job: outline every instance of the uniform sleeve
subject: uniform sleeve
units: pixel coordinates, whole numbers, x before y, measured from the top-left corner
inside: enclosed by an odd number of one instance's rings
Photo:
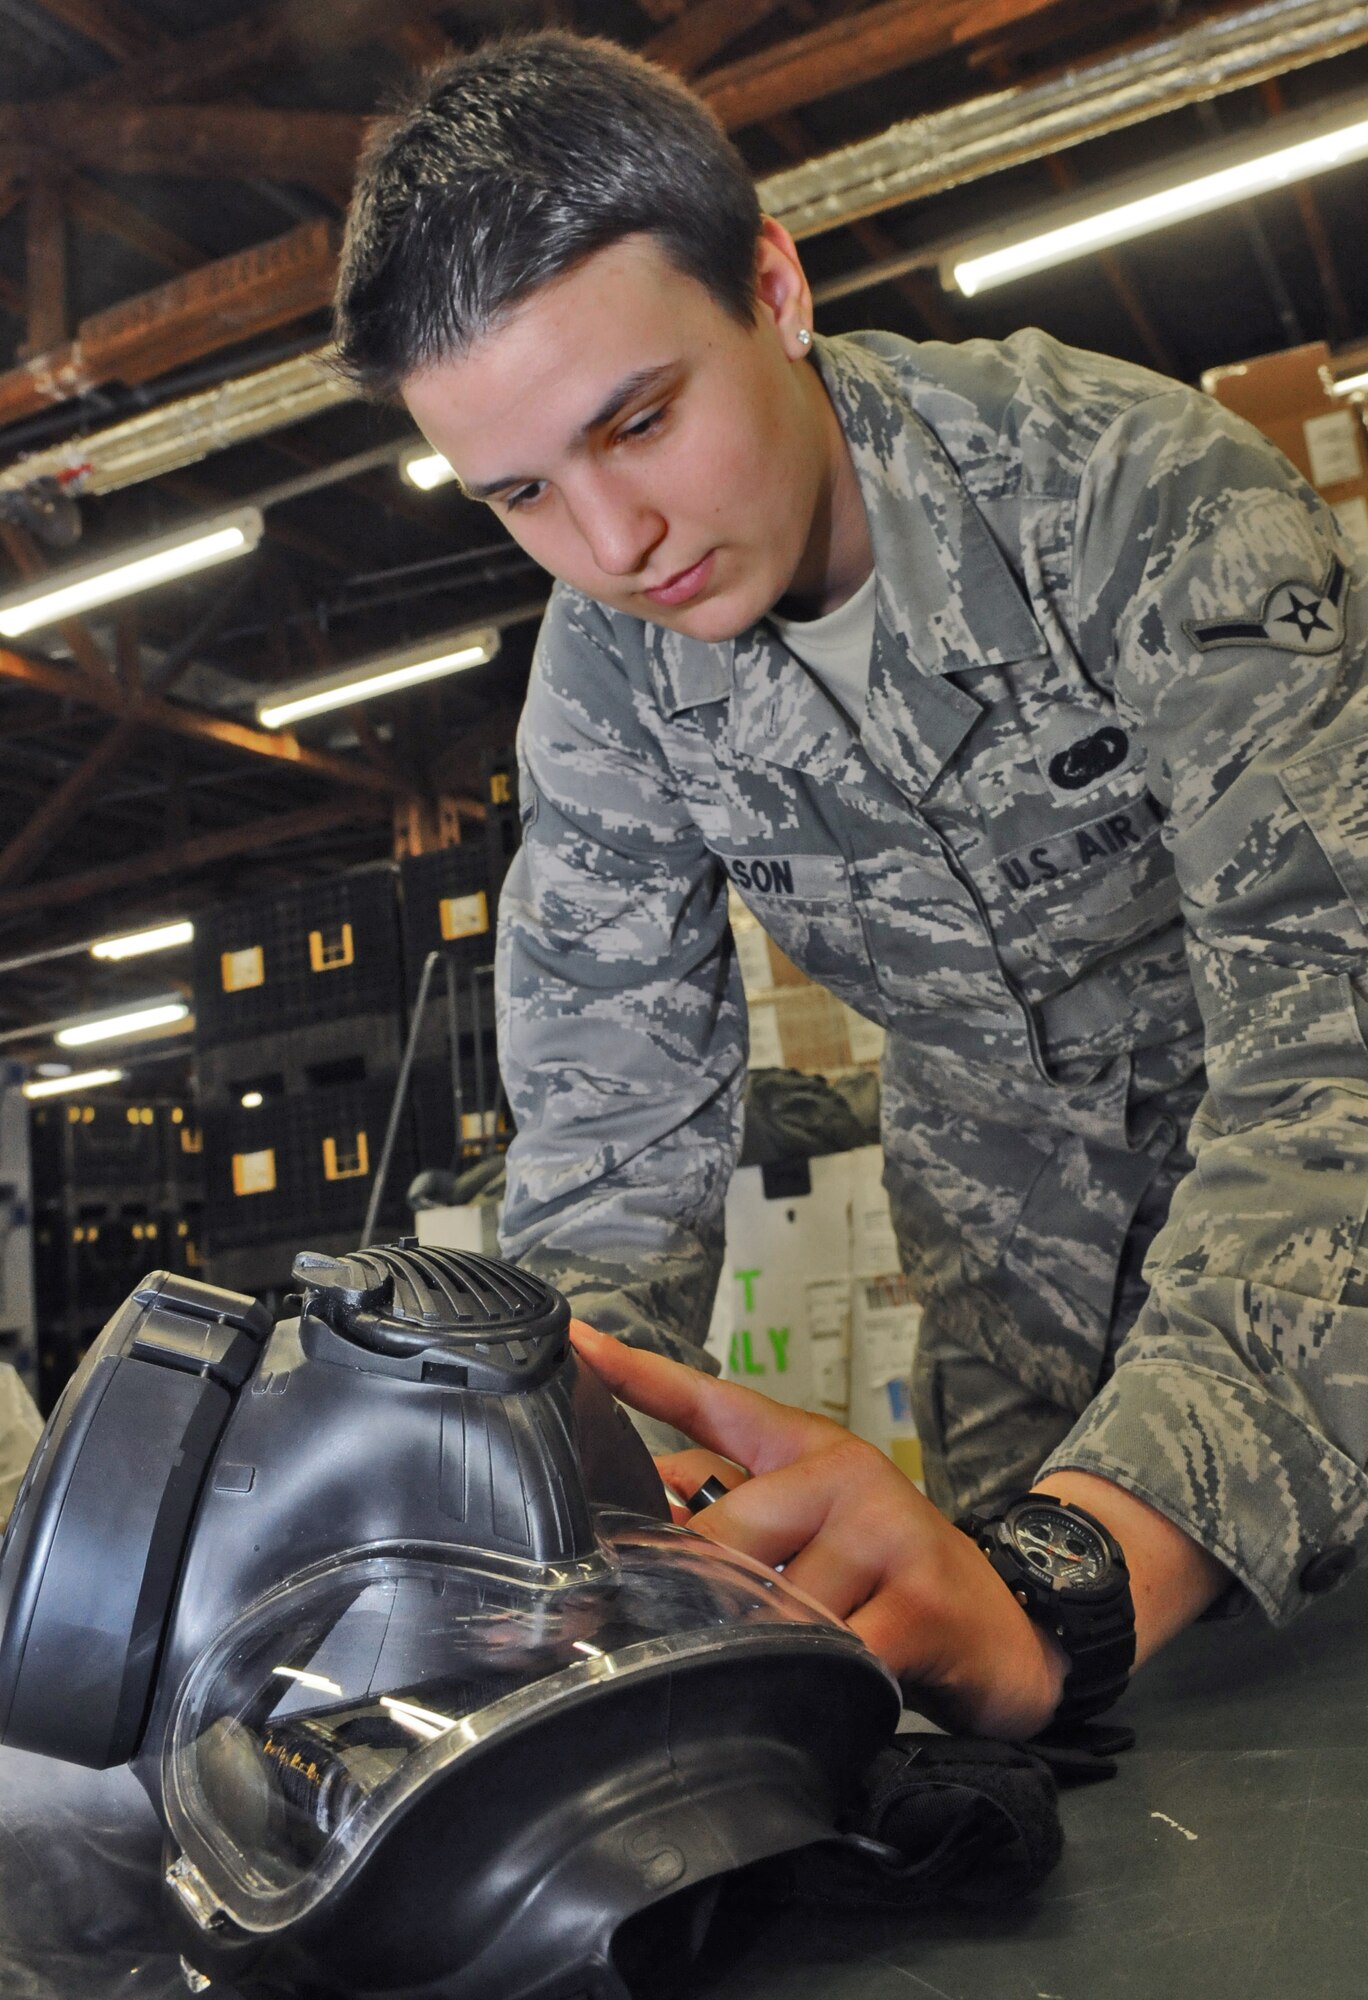
[[[502,1232],[503,1251],[562,1289],[582,1316],[606,1332],[711,1369],[702,1351],[722,1255],[724,1199],[739,1144],[746,1047],[745,1002],[727,920],[726,877],[704,846],[614,647],[615,629],[599,606],[558,590],[544,622],[519,739],[523,842],[501,897],[497,973],[501,1066],[516,1124]]]
[[[1091,1470],[1148,1500],[1227,1566],[1274,1620],[1283,1621],[1346,1573],[1368,1531],[1368,1263],[1364,1239],[1368,1184],[1368,578],[1331,512],[1270,445],[1207,398],[1179,389],[1135,406],[1102,437],[1081,490],[1076,547],[1077,626],[1086,658],[1106,661],[1121,715],[1146,743],[1151,787],[1163,807],[1187,925],[1189,962],[1205,1024],[1208,1091],[1191,1130],[1196,1167],[1182,1183],[1145,1268],[1152,1290],[1105,1386],[1048,1466]]]

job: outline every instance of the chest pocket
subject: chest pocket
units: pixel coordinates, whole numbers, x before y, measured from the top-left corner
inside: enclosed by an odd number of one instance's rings
[[[839,855],[785,855],[754,852],[747,854],[718,854],[736,891],[772,939],[810,977],[853,1004],[868,1003],[872,980],[869,953],[846,861]]]
[[[1166,927],[1180,915],[1180,896],[1171,856],[1161,838],[1161,809],[1148,793],[1138,788],[1128,796],[1093,802],[1088,817],[997,857],[997,896],[1030,925],[1052,961],[1074,976],[1137,940]]]

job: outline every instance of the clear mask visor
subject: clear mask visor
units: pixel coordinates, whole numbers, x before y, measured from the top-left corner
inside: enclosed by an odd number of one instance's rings
[[[686,1531],[625,1516],[606,1516],[598,1556],[568,1572],[492,1562],[460,1550],[353,1552],[300,1577],[259,1602],[202,1656],[186,1682],[167,1742],[162,1780],[170,1828],[203,1893],[245,1930],[276,1931],[321,1900],[411,1795],[499,1733],[518,1728],[556,1703],[671,1660],[745,1646],[782,1630],[799,1643],[863,1651],[859,1641],[780,1576]]]

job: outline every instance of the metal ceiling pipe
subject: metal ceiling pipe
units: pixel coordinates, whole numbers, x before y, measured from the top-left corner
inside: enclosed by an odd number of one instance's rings
[[[1211,19],[1120,54],[900,123],[880,135],[768,177],[757,188],[764,208],[799,238],[826,231],[1167,113],[1368,44],[1368,0],[1263,0],[1263,4]],[[354,398],[354,390],[328,366],[332,350],[325,347],[66,444],[40,452],[0,470],[0,493],[53,477],[73,492],[102,493],[159,475]],[[826,287],[829,297],[926,260],[914,252]]]
[[[332,347],[323,347],[159,407],[87,436],[33,453],[0,470],[0,492],[22,488],[40,478],[54,478],[69,492],[97,495],[183,468],[216,452],[298,423],[337,404],[354,400],[355,390],[330,368]]]
[[[1053,153],[1147,120],[1343,53],[1368,43],[1368,4],[1345,4],[1345,0],[1264,0],[1266,4],[1206,21],[1136,49],[897,124],[875,137],[770,176],[760,187],[762,204],[797,237],[812,235]]]

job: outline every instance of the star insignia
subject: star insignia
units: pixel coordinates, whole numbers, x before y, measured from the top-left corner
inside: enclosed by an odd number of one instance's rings
[[[1301,654],[1326,654],[1338,649],[1344,638],[1344,606],[1349,576],[1344,564],[1335,557],[1319,587],[1298,578],[1279,583],[1265,595],[1257,617],[1185,622],[1184,630],[1199,648],[1205,650],[1223,646],[1261,644]]]
[[[1315,631],[1331,632],[1335,627],[1319,615],[1324,601],[1317,595],[1306,598],[1299,598],[1292,586],[1285,586],[1290,609],[1277,615],[1275,623],[1293,623],[1303,641]]]

